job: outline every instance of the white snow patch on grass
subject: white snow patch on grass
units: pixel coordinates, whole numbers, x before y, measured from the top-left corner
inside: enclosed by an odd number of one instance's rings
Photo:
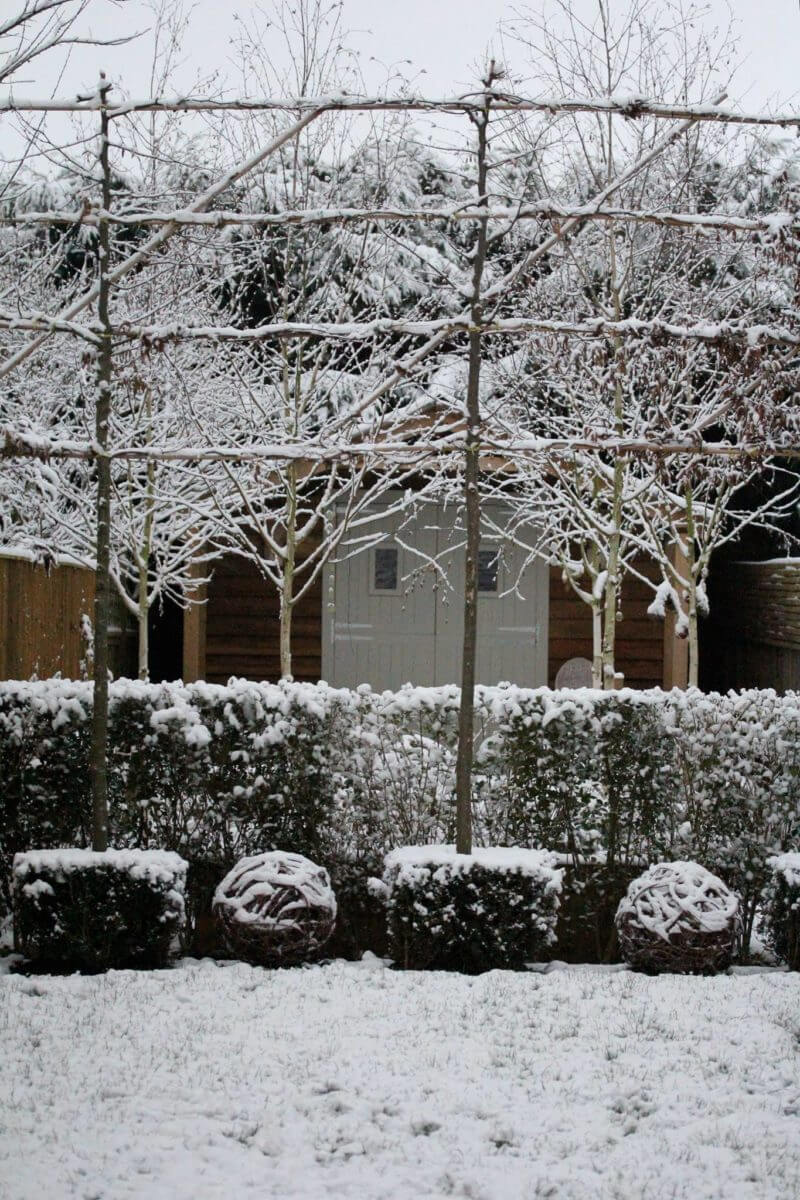
[[[800,1195],[800,975],[777,972],[702,979],[565,969],[542,974],[491,973],[478,977],[392,972],[372,957],[361,963],[280,971],[188,960],[179,970],[78,977],[0,976],[0,1195],[11,1200],[82,1197],[214,1200],[228,1197],[387,1200],[456,1196],[492,1200],[554,1196],[561,1200],[786,1197]]]

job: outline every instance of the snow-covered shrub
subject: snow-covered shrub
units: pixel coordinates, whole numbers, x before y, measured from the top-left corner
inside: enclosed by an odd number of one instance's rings
[[[225,687],[203,684],[150,684],[118,679],[110,689],[109,792],[111,839],[118,846],[176,850],[189,861],[188,896],[191,918],[208,911],[218,878],[244,855],[281,845],[316,855],[335,800],[328,760],[333,691],[321,685],[266,685],[233,680]],[[0,763],[12,765],[0,791],[0,853],[9,866],[14,853],[34,845],[73,844],[84,847],[89,842],[91,804],[88,765],[88,740],[92,703],[92,683],[54,680],[0,685]]]
[[[384,854],[403,844],[448,843],[453,835],[458,687],[403,688],[396,692],[333,689],[323,684],[149,684],[120,680],[111,685],[110,772],[111,835],[115,845],[174,849],[190,862],[187,892],[190,923],[209,909],[218,879],[243,856],[280,846],[305,854],[329,868],[340,906],[336,952],[358,955],[365,949],[381,950],[382,913],[367,880],[382,873]],[[473,812],[476,845],[542,846],[560,853],[568,867],[556,955],[565,958],[605,956],[613,933],[612,915],[629,879],[649,862],[693,858],[708,865],[742,896],[745,945],[773,855],[800,848],[800,698],[762,690],[724,696],[690,692],[525,689],[507,686],[476,689],[477,756]],[[91,808],[87,765],[91,684],[59,680],[0,684],[0,883],[15,852],[34,846],[87,845]]]
[[[22,954],[38,967],[60,970],[100,971],[110,968],[163,966],[167,963],[173,939],[183,924],[185,915],[184,898],[187,863],[174,852],[115,850],[102,852],[68,849],[50,849],[17,854],[14,859],[12,878],[15,942]]]
[[[522,969],[526,963],[542,958],[553,941],[562,875],[554,864],[554,856],[544,851],[500,848],[476,849],[472,855],[458,855],[452,846],[403,847],[387,855],[384,874],[390,954],[398,965],[407,969],[443,969],[475,973],[495,968]]]
[[[272,851],[242,859],[222,880],[214,894],[212,910],[222,926],[229,951],[242,959],[262,966],[286,966],[315,960],[331,936],[336,922],[337,904],[327,871],[300,854]]]
[[[606,960],[615,953],[614,915],[627,885],[647,862],[669,854],[676,790],[673,745],[664,735],[659,713],[664,694],[631,691],[604,693],[587,689],[565,690],[485,689],[483,697],[497,724],[479,751],[478,783],[482,793],[481,816],[485,839],[499,843],[546,847],[561,853],[566,868],[558,928],[557,956],[573,961]]]
[[[455,817],[455,768],[459,691],[457,687],[415,688],[407,685],[396,692],[375,693],[365,686],[352,693],[338,692],[338,720],[332,725],[333,758],[338,768],[339,794],[335,828],[331,834],[341,857],[369,860],[374,872],[380,873],[385,852],[399,845],[443,842],[453,837]]]
[[[15,854],[30,847],[85,846],[91,835],[91,801],[88,772],[89,720],[91,709],[91,685],[52,680],[36,684],[12,681],[0,683],[0,914],[10,908],[11,865]]]
[[[337,692],[337,714],[332,724],[331,760],[337,768],[336,801],[331,824],[324,834],[325,862],[329,867],[339,903],[339,915],[332,946],[337,953],[358,959],[366,948],[383,956],[387,951],[385,910],[381,898],[369,881],[382,873],[385,853],[399,845],[448,842],[454,836],[455,802],[454,772],[459,696],[458,687],[420,688],[405,686],[396,692],[374,692],[366,686],[351,692]]]
[[[631,883],[617,911],[616,924],[623,958],[632,965],[650,972],[696,973],[709,974],[726,969],[731,963],[741,929],[740,899],[722,881],[698,863],[683,861],[656,864]]]
[[[771,877],[766,889],[763,918],[764,927],[769,941],[775,951],[788,965],[791,970],[800,970],[800,853],[787,853],[770,859]]]
[[[546,846],[570,856],[576,863],[601,851],[609,863],[646,861],[656,848],[669,844],[671,808],[675,797],[674,752],[659,720],[664,693],[626,691],[609,693],[580,689],[558,691],[511,688],[483,689],[482,699],[497,723],[478,755],[486,839],[497,843]]]
[[[330,699],[326,690],[305,685],[267,685],[232,679],[226,687],[205,684],[117,685],[113,692],[111,772],[115,794],[111,807],[116,836],[138,845],[167,845],[199,863],[231,865],[244,855],[284,845],[314,853],[333,797],[327,781],[327,752]]]
[[[741,897],[743,922],[742,943],[746,952],[763,888],[770,878],[769,860],[779,852],[800,848],[800,697],[794,693],[779,695],[771,689],[722,695],[672,692],[665,697],[661,720],[674,746],[676,773],[681,785],[674,812],[675,832],[670,856],[699,859],[711,866]]]

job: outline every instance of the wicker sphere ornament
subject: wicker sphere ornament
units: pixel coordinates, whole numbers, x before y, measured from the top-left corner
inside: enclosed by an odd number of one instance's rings
[[[623,958],[633,966],[652,973],[669,972],[688,974],[710,974],[724,970],[730,965],[742,926],[739,899],[720,879],[695,862],[679,861],[655,864],[631,883],[617,910],[616,926]]]
[[[337,912],[337,904],[327,871],[299,853],[271,851],[241,859],[220,883],[213,897],[212,908],[223,930],[229,949],[240,958],[256,965],[273,966],[294,965],[315,959],[334,931]]]

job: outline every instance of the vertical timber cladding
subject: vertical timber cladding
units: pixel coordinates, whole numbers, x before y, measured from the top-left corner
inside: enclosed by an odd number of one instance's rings
[[[750,562],[722,562],[713,564],[709,586],[710,618],[701,624],[703,685],[708,690],[726,690],[730,688],[773,688],[780,692],[800,690],[800,558]]]
[[[33,675],[45,678],[60,672],[66,678],[80,678],[86,653],[81,627],[83,614],[92,617],[94,600],[94,572],[78,565],[54,565],[49,570],[24,558],[0,555],[0,677],[25,679]]]
[[[226,555],[214,564],[213,575],[208,586],[205,614],[205,677],[209,682],[224,683],[232,676],[240,676],[256,680],[277,681],[280,677],[279,636],[279,603],[277,589],[263,577],[252,563],[236,555]],[[322,581],[321,575],[294,608],[292,626],[292,666],[294,679],[303,682],[317,682],[321,676]]]
[[[635,577],[626,576],[623,582],[621,604],[623,619],[617,626],[616,643],[616,668],[624,674],[625,685],[635,688],[662,687],[664,682],[664,622],[647,615],[647,608],[653,598],[653,590]],[[559,568],[550,567],[550,608],[548,686],[553,687],[558,670],[565,661],[576,656],[592,660],[592,625],[590,609],[562,579]],[[656,579],[656,565],[637,563],[637,569]]]

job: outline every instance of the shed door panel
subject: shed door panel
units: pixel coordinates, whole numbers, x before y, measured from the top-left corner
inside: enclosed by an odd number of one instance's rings
[[[497,536],[485,522],[480,544],[482,554],[491,560],[495,551],[495,590],[479,590],[476,678],[479,683],[491,685],[506,681],[529,687],[545,683],[547,667],[547,616],[549,576],[546,565],[538,559],[521,572],[526,556],[524,551]],[[463,598],[465,582],[464,544],[465,530],[454,506],[441,506],[439,545],[451,589],[439,595],[437,617],[437,683],[460,681],[463,634]],[[502,527],[500,509],[492,511],[493,522]],[[483,570],[483,582],[488,584],[490,572]]]
[[[397,551],[397,594],[382,592],[375,587],[375,550],[365,551],[335,566],[334,611],[332,618],[333,664],[332,679],[336,686],[354,687],[366,681],[376,688],[396,689],[410,680],[419,685],[432,685],[435,680],[435,651],[436,611],[432,571],[419,571],[421,559],[407,547],[414,545],[432,557],[436,551],[436,534],[429,521],[402,522],[398,514],[386,518],[387,537],[381,547]]]
[[[335,685],[353,687],[365,682],[377,689],[395,689],[409,681],[424,687],[460,681],[463,633],[464,529],[454,505],[423,505],[411,521],[395,516],[386,517],[387,538],[381,545],[398,549],[398,587],[396,595],[376,591],[374,549],[335,566],[333,577],[334,612],[328,615],[330,678]],[[487,685],[507,681],[530,687],[546,683],[548,579],[547,567],[538,561],[525,570],[517,590],[504,594],[519,574],[524,552],[501,542],[496,591],[479,594],[477,680]],[[412,545],[431,558],[438,555],[447,573],[447,584],[410,549]],[[498,546],[487,526],[481,545],[485,552]]]

